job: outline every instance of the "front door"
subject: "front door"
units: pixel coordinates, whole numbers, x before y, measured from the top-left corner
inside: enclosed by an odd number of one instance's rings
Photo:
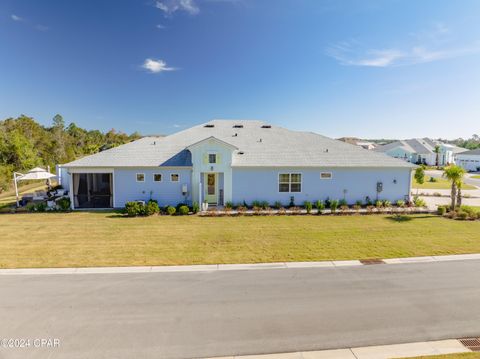
[[[205,193],[205,200],[210,204],[216,204],[218,203],[217,194],[218,180],[217,182],[218,177],[218,173],[205,173],[205,179],[204,183],[205,183],[204,189]]]

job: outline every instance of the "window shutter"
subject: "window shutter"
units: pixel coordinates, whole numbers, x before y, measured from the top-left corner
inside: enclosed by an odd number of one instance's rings
[[[216,162],[217,164],[221,163],[221,161],[220,154],[217,154],[216,157]]]
[[[205,153],[203,157],[203,160],[204,164],[208,164],[208,159],[209,161],[208,154],[209,153]]]

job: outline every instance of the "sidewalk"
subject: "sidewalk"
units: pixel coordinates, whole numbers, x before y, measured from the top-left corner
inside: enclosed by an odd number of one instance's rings
[[[421,263],[480,259],[480,253],[476,254],[468,254],[414,257],[395,258],[366,260],[350,260],[307,262],[288,262],[266,263],[238,264],[185,265],[186,266],[149,266],[127,267],[91,267],[69,268],[29,268],[7,269],[0,269],[0,275],[41,275],[64,274],[105,274],[138,273],[173,272],[203,272],[237,270],[255,270],[278,269],[313,268],[328,268],[345,267],[383,264],[396,264]]]
[[[471,350],[464,346],[459,340],[453,339],[446,340],[401,344],[376,346],[355,348],[331,350],[303,352],[287,353],[281,353],[261,355],[231,356],[204,359],[385,359],[422,356],[472,352]]]

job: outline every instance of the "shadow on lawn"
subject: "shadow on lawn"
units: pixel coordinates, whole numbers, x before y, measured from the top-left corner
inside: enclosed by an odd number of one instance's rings
[[[418,216],[404,215],[396,214],[394,215],[393,215],[385,217],[387,220],[400,223],[403,222],[409,222],[413,220],[430,218],[433,216],[427,215],[422,216]]]

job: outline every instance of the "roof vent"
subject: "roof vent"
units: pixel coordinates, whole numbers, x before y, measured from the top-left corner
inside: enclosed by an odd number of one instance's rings
[[[207,124],[203,126],[206,128],[212,128],[215,126],[212,124]]]
[[[261,128],[269,129],[273,126],[270,125],[262,125]]]
[[[238,153],[239,155],[243,155],[245,153],[243,151],[239,151]]]
[[[233,136],[233,137],[237,137],[238,135],[236,132]]]
[[[240,124],[237,124],[232,127],[234,128],[243,128],[244,126]]]

